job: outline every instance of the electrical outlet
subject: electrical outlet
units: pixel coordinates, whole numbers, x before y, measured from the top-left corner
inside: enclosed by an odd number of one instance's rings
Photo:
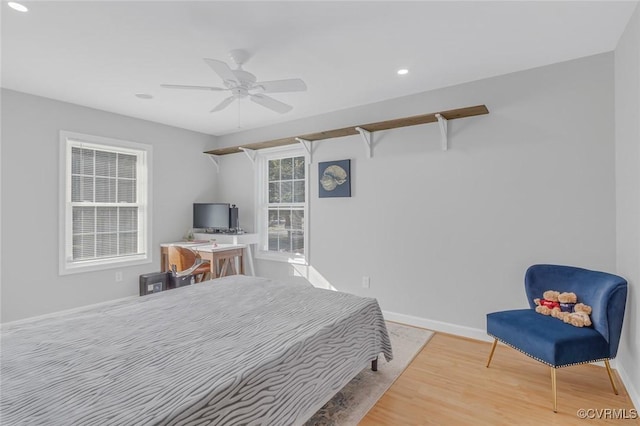
[[[370,288],[370,277],[366,276],[363,276],[362,279],[362,287],[367,289]]]
[[[122,271],[119,271],[115,272],[115,281],[117,282],[119,282],[123,281],[123,275]]]

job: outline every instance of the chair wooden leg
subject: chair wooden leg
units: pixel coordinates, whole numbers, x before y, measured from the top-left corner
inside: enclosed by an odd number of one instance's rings
[[[617,388],[616,388],[612,373],[610,365],[609,360],[604,360],[605,364],[610,381],[614,392],[617,396],[619,394]]]
[[[490,354],[486,365],[486,368],[488,368],[492,359],[495,350],[497,345],[497,339],[494,339],[494,340]]]
[[[553,409],[554,413],[557,413],[557,391],[556,372],[556,368],[552,367],[551,368],[551,373],[552,389],[553,405]]]

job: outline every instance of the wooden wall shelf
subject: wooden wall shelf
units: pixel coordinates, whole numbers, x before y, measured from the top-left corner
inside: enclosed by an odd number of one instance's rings
[[[447,120],[451,120],[480,115],[488,114],[489,112],[485,105],[474,106],[402,118],[331,130],[255,143],[206,151],[205,154],[216,155],[225,155],[243,152],[242,148],[244,149],[257,150],[299,143],[299,139],[312,142],[327,139],[359,134],[358,128],[371,132],[430,123],[439,122],[438,115]]]

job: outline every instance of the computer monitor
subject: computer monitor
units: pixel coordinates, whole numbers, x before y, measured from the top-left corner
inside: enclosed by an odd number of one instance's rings
[[[193,228],[202,229],[210,229],[214,231],[225,231],[229,230],[230,224],[230,203],[193,203]]]

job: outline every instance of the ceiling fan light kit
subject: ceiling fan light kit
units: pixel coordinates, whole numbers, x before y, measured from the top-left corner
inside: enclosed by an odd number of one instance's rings
[[[289,79],[258,82],[255,75],[243,69],[242,65],[249,59],[249,54],[245,50],[236,49],[229,52],[230,57],[237,67],[232,70],[227,63],[216,59],[204,58],[205,63],[222,79],[224,88],[218,87],[170,84],[162,84],[161,87],[172,89],[221,91],[230,91],[231,95],[214,107],[210,112],[217,112],[224,109],[237,99],[248,98],[255,103],[278,113],[283,114],[293,110],[292,106],[265,95],[265,93],[280,93],[306,91],[307,87],[304,81],[300,79]]]

